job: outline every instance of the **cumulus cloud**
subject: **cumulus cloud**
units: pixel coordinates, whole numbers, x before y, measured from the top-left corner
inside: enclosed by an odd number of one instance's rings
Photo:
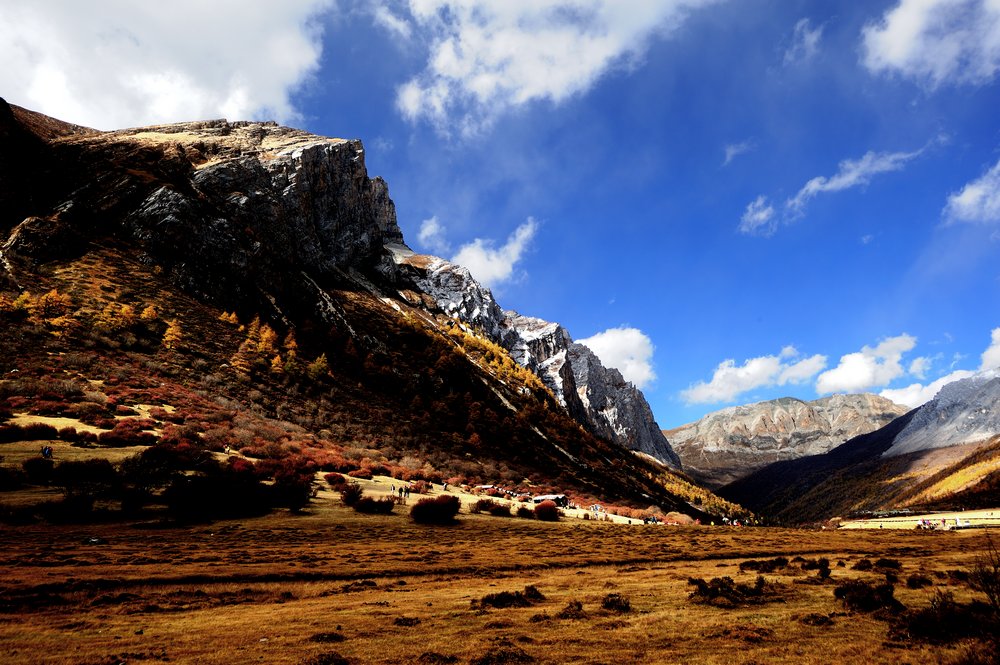
[[[902,388],[883,390],[880,395],[897,403],[914,408],[920,406],[934,398],[940,389],[946,384],[974,375],[973,371],[959,369],[943,376],[928,384],[914,383]],[[978,371],[1000,368],[1000,327],[991,330],[991,343],[981,355],[981,361]],[[956,353],[956,360],[961,360],[962,356]],[[911,373],[914,373],[911,364]]]
[[[407,21],[417,39],[430,45],[425,70],[397,88],[397,109],[410,121],[429,120],[443,134],[473,135],[493,124],[500,115],[523,105],[539,101],[559,103],[590,88],[601,77],[613,68],[633,66],[642,58],[651,40],[678,30],[690,11],[718,0],[673,0],[669,2],[623,3],[617,0],[480,0],[471,3],[458,0],[408,0],[398,6],[408,17],[394,16],[395,21]]]
[[[973,372],[965,370],[956,370],[928,384],[914,383],[906,387],[895,389],[887,389],[880,392],[880,396],[902,405],[912,408],[920,406],[933,399],[942,387],[952,382],[971,376]]]
[[[991,334],[991,345],[982,353],[981,360],[980,370],[995,369],[1000,367],[1000,328],[994,328]]]
[[[992,223],[1000,222],[1000,161],[979,178],[965,185],[962,190],[949,196],[946,206],[943,213],[946,219],[953,222]]]
[[[777,355],[769,355],[745,360],[741,366],[737,366],[733,359],[727,359],[717,366],[710,381],[696,383],[680,393],[687,404],[732,402],[739,395],[757,388],[779,386],[805,383],[825,368],[827,360],[826,356],[816,355],[799,359],[801,354],[793,347],[787,346]]]
[[[862,62],[871,72],[879,74],[897,74],[933,88],[943,84],[986,84],[993,80],[1000,68],[1000,4],[995,0],[901,0],[878,20],[863,29]]]
[[[902,355],[915,347],[917,339],[909,334],[904,334],[884,340],[874,347],[865,346],[859,351],[842,356],[837,366],[817,376],[816,391],[820,394],[839,392],[860,392],[873,388],[885,386],[906,373],[901,363]]]
[[[758,196],[755,200],[748,204],[742,216],[739,231],[743,234],[769,236],[775,232],[777,224],[774,207],[770,204],[764,196]]]
[[[321,14],[333,7],[334,0],[296,0],[268,5],[266,11],[250,9],[240,0],[223,0],[207,3],[196,0],[175,0],[169,3],[98,0],[85,3],[41,1],[26,3],[5,2],[0,28],[0,88],[8,101],[73,122],[102,129],[223,116],[233,119],[273,118],[285,123],[298,117],[291,95],[316,69],[321,51]]]
[[[537,222],[530,216],[524,224],[520,225],[508,238],[505,244],[498,248],[494,247],[492,241],[478,238],[460,248],[451,260],[452,262],[466,267],[477,281],[491,287],[504,283],[513,277],[515,267],[527,249],[537,230]]]
[[[737,143],[725,145],[724,151],[725,156],[724,159],[723,166],[727,166],[737,157],[753,150],[756,148],[756,144],[752,140],[748,140]]]
[[[626,380],[631,382],[640,389],[647,387],[656,377],[652,362],[654,347],[649,337],[640,330],[632,327],[619,327],[610,329],[587,338],[576,341],[591,349],[601,360],[605,366],[618,369]]]
[[[796,23],[791,46],[786,51],[784,55],[784,63],[787,65],[812,59],[818,52],[823,30],[823,25],[812,29],[811,22],[808,18],[803,18]]]
[[[418,242],[425,248],[441,256],[450,250],[450,244],[445,235],[446,228],[441,224],[436,215],[422,221],[418,234]]]

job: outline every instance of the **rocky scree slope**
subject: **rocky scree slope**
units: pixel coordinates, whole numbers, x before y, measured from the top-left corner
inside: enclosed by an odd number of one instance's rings
[[[742,478],[771,463],[824,453],[852,438],[879,429],[906,412],[907,408],[873,394],[835,395],[807,402],[790,397],[727,408],[707,415],[696,422],[665,432],[688,474],[708,486],[717,488]]]
[[[38,277],[37,266],[67,264],[82,256],[124,252],[158,279],[208,305],[268,320],[281,330],[295,330],[303,347],[319,351],[333,339],[351,355],[368,356],[364,367],[393,355],[391,334],[370,326],[372,307],[395,325],[427,331],[439,323],[435,316],[413,317],[406,308],[442,314],[496,341],[545,381],[567,413],[589,430],[624,445],[642,446],[648,437],[651,453],[676,464],[640,393],[575,346],[559,326],[500,311],[491,295],[455,265],[414,281],[416,263],[439,265],[431,256],[398,261],[400,248],[406,252],[384,181],[367,177],[361,142],[325,138],[270,123],[207,121],[103,132],[78,127],[0,102],[0,175],[4,175],[0,205],[0,286],[16,292]],[[533,424],[525,423],[532,436],[599,487],[603,476],[632,484],[631,495],[649,497],[663,489],[649,480],[660,472],[628,458],[624,475],[600,468],[618,455],[610,448],[575,454],[555,445]],[[514,401],[545,401],[523,385],[494,385],[495,377],[480,377],[500,406],[517,410]],[[433,372],[421,377],[429,389],[447,390]],[[503,418],[500,425],[518,427],[526,418]],[[384,372],[403,375],[401,368],[381,367]],[[453,302],[471,306],[457,311]],[[646,421],[628,422],[633,415]],[[469,421],[466,434],[477,424]]]

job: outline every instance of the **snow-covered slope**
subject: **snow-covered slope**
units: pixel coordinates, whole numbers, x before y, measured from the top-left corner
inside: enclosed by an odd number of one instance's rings
[[[884,457],[981,441],[1000,433],[1000,370],[994,369],[981,372],[971,377],[948,384],[941,389],[935,399],[919,408],[913,418],[894,440],[892,446],[883,453]]]

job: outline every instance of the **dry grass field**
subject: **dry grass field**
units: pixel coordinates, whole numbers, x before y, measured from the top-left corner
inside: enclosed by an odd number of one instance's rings
[[[925,641],[900,633],[898,614],[852,611],[833,595],[838,584],[852,578],[884,583],[886,575],[896,576],[895,597],[911,611],[925,609],[947,592],[960,604],[983,598],[963,578],[986,545],[985,532],[815,531],[626,525],[571,519],[555,523],[463,513],[455,526],[419,526],[403,514],[362,516],[342,506],[330,491],[323,491],[304,515],[276,513],[268,517],[181,528],[159,525],[0,526],[0,662],[9,663],[539,663],[880,663],[989,662],[968,657],[985,647],[961,640]],[[693,602],[690,578],[728,577],[752,586],[759,571],[741,570],[740,563],[782,556],[789,562],[764,575],[767,594],[746,604]],[[828,558],[830,577],[825,581],[809,563]],[[877,563],[871,570],[854,569],[863,558]]]

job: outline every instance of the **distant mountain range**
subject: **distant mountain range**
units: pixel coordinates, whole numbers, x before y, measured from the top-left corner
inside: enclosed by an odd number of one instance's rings
[[[664,432],[680,459],[686,473],[707,486],[717,488],[731,483],[773,463],[827,452],[856,436],[877,430],[907,412],[907,408],[873,394],[835,395],[808,402],[788,397],[728,408],[707,415],[695,422]]]
[[[771,464],[718,490],[722,496],[780,520],[795,522],[825,519],[854,512],[899,508],[913,509],[994,507],[1000,504],[1000,370],[989,370],[944,386],[935,399],[875,431],[857,437],[825,453]]]

